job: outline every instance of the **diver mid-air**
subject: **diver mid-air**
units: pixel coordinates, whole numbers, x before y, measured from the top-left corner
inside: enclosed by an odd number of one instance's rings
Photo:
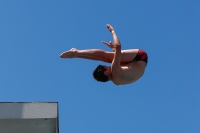
[[[136,81],[144,75],[145,69],[147,65],[148,59],[147,53],[143,50],[139,49],[133,49],[121,50],[121,45],[120,41],[117,36],[115,29],[109,24],[105,25],[111,33],[113,38],[113,43],[110,41],[109,43],[104,41],[101,42],[111,48],[113,52],[106,51],[99,49],[93,49],[79,50],[75,48],[72,48],[71,50],[64,52],[59,56],[62,58],[82,58],[92,60],[102,61],[107,63],[111,63],[111,65],[109,66],[102,65],[98,65],[96,69],[93,71],[93,75],[96,80],[102,82],[112,81],[114,84],[119,85],[129,84],[134,82]]]

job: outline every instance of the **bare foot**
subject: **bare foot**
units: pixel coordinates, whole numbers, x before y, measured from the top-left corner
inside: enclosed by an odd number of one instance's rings
[[[106,25],[106,26],[110,32],[114,31],[114,28],[109,24]]]
[[[76,51],[77,53],[77,49],[76,48],[72,48],[71,50],[63,52],[60,56],[62,58],[74,58],[75,56]]]

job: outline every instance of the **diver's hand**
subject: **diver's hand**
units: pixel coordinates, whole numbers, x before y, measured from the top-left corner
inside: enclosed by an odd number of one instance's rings
[[[109,47],[114,51],[115,51],[115,48],[111,41],[109,43],[104,41],[102,41],[102,43],[107,45]]]

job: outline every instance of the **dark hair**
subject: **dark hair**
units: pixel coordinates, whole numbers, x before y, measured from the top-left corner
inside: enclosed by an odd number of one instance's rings
[[[104,73],[106,70],[107,69],[103,66],[102,65],[98,65],[96,69],[94,70],[93,75],[96,80],[101,82],[105,82],[109,81],[108,75],[107,77]]]

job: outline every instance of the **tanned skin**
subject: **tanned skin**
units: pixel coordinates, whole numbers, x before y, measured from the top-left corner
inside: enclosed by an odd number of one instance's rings
[[[140,49],[133,49],[121,50],[121,44],[116,32],[114,28],[109,24],[106,25],[107,28],[111,33],[113,39],[113,43],[110,41],[109,43],[104,41],[101,42],[106,45],[112,49],[112,52],[107,51],[99,49],[93,49],[79,50],[75,48],[73,48],[60,54],[61,59],[62,58],[80,58],[98,61],[106,62],[112,64],[109,66],[105,66],[106,70],[104,74],[108,76],[110,81],[117,85],[123,85],[132,83],[136,81],[143,76],[144,72],[145,72],[146,64],[144,61],[141,61],[133,62],[134,57],[136,56],[139,50]]]

